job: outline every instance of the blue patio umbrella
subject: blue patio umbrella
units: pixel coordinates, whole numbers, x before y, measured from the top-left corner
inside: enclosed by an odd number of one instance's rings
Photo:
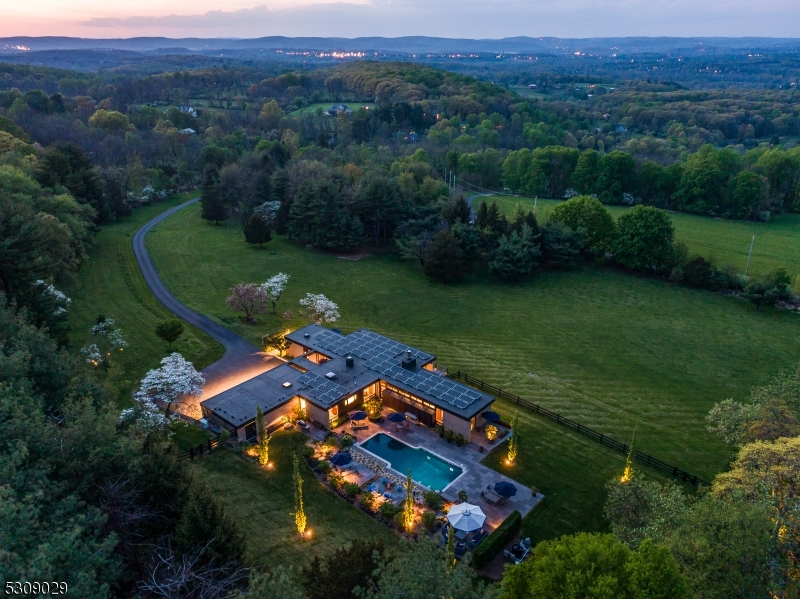
[[[501,420],[501,416],[497,413],[492,411],[487,411],[482,413],[482,417],[489,422],[497,422]]]
[[[405,421],[405,416],[402,414],[398,412],[392,412],[387,418],[388,420],[392,422],[399,423]]]
[[[336,466],[344,466],[348,464],[352,461],[352,456],[348,453],[344,452],[340,452],[333,455],[330,460],[330,463]]]
[[[349,414],[349,418],[352,420],[356,421],[363,420],[367,418],[367,416],[366,412],[359,410],[358,411],[354,411]]]
[[[516,495],[517,491],[516,486],[509,482],[505,481],[500,481],[494,485],[494,490],[499,496],[508,498]]]

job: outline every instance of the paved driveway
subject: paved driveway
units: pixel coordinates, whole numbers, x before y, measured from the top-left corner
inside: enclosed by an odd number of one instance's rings
[[[199,403],[204,400],[283,363],[280,359],[266,354],[256,347],[225,327],[190,309],[178,301],[168,290],[159,277],[153,265],[145,245],[145,236],[153,226],[180,210],[198,201],[193,199],[163,213],[146,224],[135,233],[132,241],[134,253],[141,269],[145,281],[156,298],[169,310],[178,317],[208,334],[223,345],[225,353],[221,359],[202,370],[206,380],[202,397],[182,401],[178,409],[186,415],[195,418],[201,418]]]

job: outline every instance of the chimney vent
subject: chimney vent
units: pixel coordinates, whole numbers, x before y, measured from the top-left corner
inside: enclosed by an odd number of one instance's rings
[[[352,367],[354,366],[354,362],[353,357],[348,355],[346,358],[346,366],[348,367]]]

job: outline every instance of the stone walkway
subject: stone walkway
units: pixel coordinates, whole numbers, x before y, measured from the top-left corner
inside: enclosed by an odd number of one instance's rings
[[[517,510],[524,516],[544,497],[540,492],[534,498],[530,488],[480,463],[489,454],[480,452],[477,445],[473,443],[459,447],[440,438],[436,432],[422,425],[412,425],[403,431],[397,431],[394,424],[384,419],[383,423],[366,422],[366,426],[355,431],[346,423],[337,428],[336,432],[348,432],[354,435],[360,443],[380,431],[413,447],[421,447],[462,467],[465,472],[441,493],[442,497],[448,501],[458,503],[458,491],[466,490],[469,502],[480,506],[487,517],[486,528],[495,529],[512,511]],[[517,494],[501,506],[492,505],[481,499],[481,492],[501,481],[512,482],[517,488]]]
[[[191,200],[164,212],[143,226],[134,234],[132,242],[133,250],[145,280],[153,295],[169,310],[178,317],[206,333],[223,345],[225,353],[221,359],[202,370],[206,380],[202,396],[198,398],[191,397],[181,401],[177,409],[187,416],[196,419],[201,417],[199,402],[241,383],[281,364],[283,361],[261,351],[256,347],[225,327],[205,316],[194,312],[176,299],[169,291],[161,280],[151,260],[145,244],[145,237],[152,227],[176,212],[198,201],[199,198]]]

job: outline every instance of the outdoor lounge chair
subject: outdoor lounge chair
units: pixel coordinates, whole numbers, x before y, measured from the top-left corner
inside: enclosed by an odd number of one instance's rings
[[[466,552],[466,545],[467,544],[462,541],[456,541],[455,544],[455,555],[457,556],[461,556],[465,554]]]
[[[472,539],[468,541],[468,546],[470,550],[474,550],[488,535],[488,532],[483,529],[482,528],[479,532],[474,535]]]

